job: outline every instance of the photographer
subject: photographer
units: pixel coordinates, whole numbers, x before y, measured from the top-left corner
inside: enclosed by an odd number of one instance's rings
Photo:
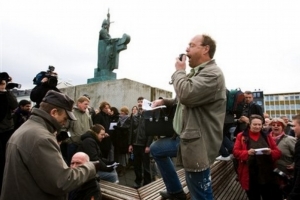
[[[13,133],[14,129],[14,125],[12,115],[13,110],[14,110],[18,107],[18,103],[15,96],[9,91],[7,87],[8,83],[12,80],[10,76],[5,72],[1,72],[3,73],[0,73],[0,122],[0,180],[1,186],[0,184],[0,189],[1,191],[3,175],[5,160],[5,152],[6,144],[10,137]]]
[[[49,66],[49,70],[48,68],[47,72],[40,72],[34,79],[34,84],[38,85],[37,86],[33,88],[30,94],[30,97],[31,101],[35,102],[37,104],[33,107],[39,108],[39,106],[43,98],[49,90],[54,90],[58,92],[60,92],[60,90],[56,87],[57,85],[58,80],[57,77],[57,73],[53,70],[56,69],[52,66]]]

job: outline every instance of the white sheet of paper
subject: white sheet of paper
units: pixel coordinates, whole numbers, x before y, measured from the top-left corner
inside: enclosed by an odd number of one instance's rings
[[[164,108],[167,106],[163,105],[159,106],[153,108],[152,106],[152,102],[148,101],[150,100],[143,99],[143,101],[142,106],[143,110],[152,110],[160,108]]]
[[[254,150],[257,152],[267,150],[270,148],[259,148]]]
[[[263,152],[262,151],[270,149],[268,148],[257,148],[259,149],[255,149],[256,155],[263,155]]]
[[[114,126],[118,125],[117,124],[117,122],[114,122],[110,123],[109,131],[110,130],[114,130]]]

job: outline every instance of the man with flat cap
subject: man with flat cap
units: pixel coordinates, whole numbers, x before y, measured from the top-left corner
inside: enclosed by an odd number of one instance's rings
[[[96,177],[96,170],[94,164],[88,162],[76,168],[69,168],[62,157],[59,145],[56,139],[56,134],[65,123],[69,120],[77,120],[72,112],[74,101],[64,94],[51,90],[46,94],[41,103],[39,108],[34,108],[31,117],[17,130],[13,134],[7,144],[5,169],[2,189],[1,200],[29,199],[28,200],[34,199],[53,200],[66,199],[67,193],[77,188],[87,181]]]

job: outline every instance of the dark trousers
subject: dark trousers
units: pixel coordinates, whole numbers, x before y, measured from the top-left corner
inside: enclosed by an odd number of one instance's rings
[[[14,130],[10,130],[5,132],[0,133],[0,196],[1,194],[1,190],[2,186],[3,176],[5,164],[6,145],[8,141],[12,134],[13,134]]]
[[[250,183],[249,188],[246,192],[249,200],[261,200],[262,197],[262,200],[283,200],[283,197],[281,193],[278,185],[270,183],[266,184],[264,184]]]
[[[151,181],[150,162],[150,153],[145,153],[145,146],[138,146],[134,145],[133,147],[134,161],[134,169],[136,177],[135,182],[137,183],[135,184],[141,185],[143,178],[144,180],[143,185],[146,185],[150,183]]]
[[[219,149],[219,153],[222,155],[220,156],[227,157],[232,153],[234,144],[227,136],[223,135],[223,139],[220,150]]]

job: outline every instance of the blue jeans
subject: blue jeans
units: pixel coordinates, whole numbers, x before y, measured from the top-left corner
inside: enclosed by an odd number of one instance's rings
[[[211,179],[210,170],[209,168],[205,170],[200,172],[185,172],[186,182],[190,193],[191,199],[192,200],[213,200],[212,186]]]
[[[118,181],[118,176],[116,171],[115,169],[111,172],[98,171],[97,173],[101,180],[103,180],[114,183],[118,183],[119,179]]]
[[[176,137],[176,140],[169,138],[163,138],[156,141],[152,143],[150,147],[150,151],[158,167],[162,177],[168,193],[172,194],[181,192],[183,189],[179,179],[177,175],[176,170],[173,163],[171,159],[171,157],[176,157],[179,143],[179,137]]]

